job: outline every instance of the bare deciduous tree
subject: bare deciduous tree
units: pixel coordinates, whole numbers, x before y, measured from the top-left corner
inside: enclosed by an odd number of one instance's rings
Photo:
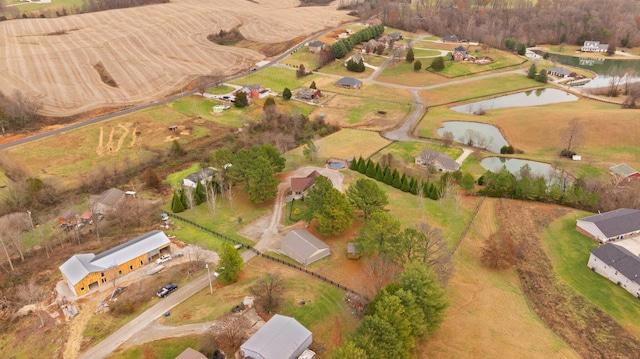
[[[45,300],[46,296],[45,292],[42,289],[37,283],[33,277],[27,283],[20,285],[17,289],[17,294],[19,299],[26,305],[34,305],[35,307],[34,311],[38,317],[40,321],[42,327],[44,327],[44,322],[42,310],[42,302]]]
[[[14,271],[15,269],[12,262],[10,253],[9,252],[3,239],[3,236],[1,232],[0,234],[0,243],[7,258],[7,260],[11,269],[11,271]]]
[[[449,131],[445,131],[442,136],[442,140],[445,146],[449,146],[453,143],[454,139],[454,135],[453,132]]]
[[[362,273],[358,281],[359,284],[362,288],[362,292],[366,295],[372,298],[385,286],[393,280],[393,279],[401,270],[388,256],[382,255],[369,258],[366,262]]]
[[[564,141],[566,144],[565,150],[570,153],[575,151],[577,147],[581,144],[584,138],[584,128],[579,118],[575,118],[569,121],[568,126],[562,133]]]
[[[257,283],[250,288],[250,291],[255,297],[267,314],[270,313],[277,309],[281,302],[285,287],[285,284],[279,273],[268,273],[260,279],[259,279]]]
[[[248,337],[247,332],[251,325],[248,319],[241,315],[229,314],[219,319],[215,326],[211,327],[206,335],[212,336],[213,342],[219,343],[221,349],[226,353],[234,353],[238,350],[240,346]]]
[[[422,262],[432,267],[442,282],[446,283],[451,276],[453,272],[452,252],[446,240],[443,232],[438,228],[430,226],[427,222],[421,222],[420,227],[420,232],[424,234],[424,249]]]

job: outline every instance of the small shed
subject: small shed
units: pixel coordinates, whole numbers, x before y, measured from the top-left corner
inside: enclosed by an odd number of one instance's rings
[[[357,249],[354,242],[348,242],[347,247],[347,258],[352,259],[360,259],[361,255]]]
[[[281,241],[281,251],[286,255],[300,263],[306,266],[312,263],[330,255],[330,247],[319,239],[306,230],[293,230],[284,237]]]

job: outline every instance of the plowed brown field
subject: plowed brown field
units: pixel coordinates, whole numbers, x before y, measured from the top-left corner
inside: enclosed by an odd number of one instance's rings
[[[119,106],[148,103],[180,90],[184,85],[198,76],[210,74],[217,69],[228,75],[247,70],[265,57],[256,51],[232,46],[221,46],[207,40],[207,35],[223,29],[228,30],[237,26],[245,38],[253,42],[276,43],[294,39],[352,19],[334,6],[318,7],[298,7],[299,1],[279,0],[242,1],[214,0],[203,1],[189,0],[172,0],[170,3],[70,16],[52,19],[22,19],[0,23],[0,91],[10,95],[16,88],[38,98],[44,105],[42,114],[52,116],[67,116],[107,106]],[[110,87],[102,82],[98,73],[93,67],[100,61],[119,87]]]

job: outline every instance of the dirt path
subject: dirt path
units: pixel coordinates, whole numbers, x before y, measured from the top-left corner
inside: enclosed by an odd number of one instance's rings
[[[77,359],[80,352],[80,347],[83,341],[83,333],[89,320],[90,320],[96,307],[97,307],[98,303],[97,301],[88,299],[80,304],[76,303],[79,312],[69,323],[69,333],[63,355],[63,359]]]

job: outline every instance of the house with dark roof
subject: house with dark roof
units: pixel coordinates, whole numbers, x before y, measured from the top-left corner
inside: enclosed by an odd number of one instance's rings
[[[396,41],[401,40],[404,38],[400,32],[393,32],[388,35],[391,39]]]
[[[104,214],[111,210],[115,210],[119,202],[125,199],[125,192],[117,188],[112,188],[103,192],[97,196],[91,196],[90,200],[92,204],[92,209],[94,213],[99,214]]]
[[[640,258],[626,247],[633,248],[637,254],[639,243],[634,240],[624,240],[616,243],[607,243],[597,248],[591,252],[588,263],[589,268],[595,272],[607,278],[618,285],[624,288],[629,292],[640,299]]]
[[[460,42],[460,41],[457,35],[445,35],[442,39],[443,42],[453,42],[455,43]]]
[[[437,171],[444,172],[449,172],[458,170],[460,168],[460,164],[453,160],[447,155],[440,152],[436,150],[431,149],[427,149],[422,151],[419,155],[415,157],[415,163],[419,165],[426,166],[433,166]]]
[[[305,196],[309,188],[313,186],[316,177],[321,175],[320,173],[314,170],[311,173],[304,177],[299,177],[291,178],[290,181],[292,196],[295,199],[299,199]]]
[[[624,163],[619,164],[609,168],[617,183],[624,182],[624,181],[628,182],[640,179],[640,173],[636,170],[630,166]]]
[[[602,243],[610,241],[619,240],[636,236],[640,234],[640,210],[624,208],[620,208],[615,210],[583,218],[577,220],[576,229],[577,231]]]
[[[190,174],[183,179],[182,184],[185,188],[186,187],[196,188],[198,182],[205,186],[208,182],[212,181],[213,175],[216,171],[216,169],[212,167],[205,167],[199,171]]]
[[[75,211],[74,211],[70,209],[66,211],[58,218],[58,223],[61,227],[62,228],[70,229],[74,227],[77,223],[78,221]]]
[[[295,319],[291,317],[275,314],[271,319],[245,342],[240,347],[240,356],[245,359],[296,359],[312,344],[312,333]]]
[[[295,96],[297,99],[309,101],[318,99],[322,96],[322,92],[321,91],[317,89],[306,88],[298,91]]]
[[[317,53],[323,50],[326,46],[326,45],[324,42],[320,41],[316,41],[309,43],[309,51],[313,53]]]
[[[564,77],[575,77],[576,73],[568,69],[559,67],[552,67],[547,70],[547,74],[550,75],[563,78]]]
[[[312,263],[330,255],[330,247],[319,239],[306,230],[294,230],[290,232],[282,239],[280,248],[281,252],[300,263],[306,266]]]
[[[585,41],[581,49],[582,52],[606,52],[608,49],[608,44],[602,44],[598,41]]]
[[[59,267],[63,277],[72,291],[78,296],[85,294],[104,285],[108,285],[112,280],[135,270],[153,261],[163,253],[168,253],[170,249],[170,241],[163,231],[154,230],[110,249],[97,255],[90,253],[74,255]]]
[[[362,81],[349,77],[343,77],[335,83],[336,86],[345,88],[350,89],[360,89],[362,85]]]

